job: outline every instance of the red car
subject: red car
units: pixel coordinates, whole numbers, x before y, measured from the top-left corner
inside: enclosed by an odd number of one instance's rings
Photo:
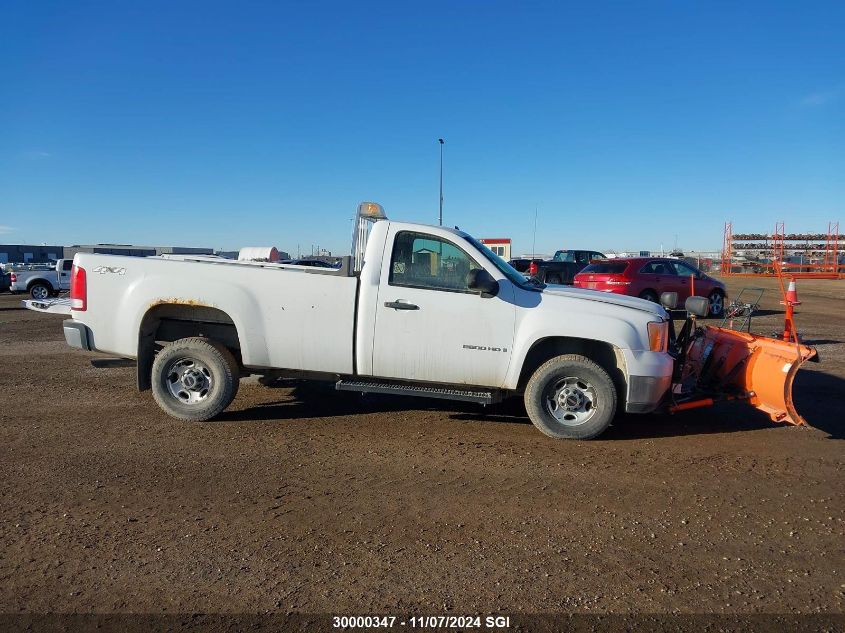
[[[655,302],[659,301],[660,294],[664,292],[677,292],[679,307],[691,294],[691,288],[694,283],[694,295],[708,297],[710,301],[710,312],[712,316],[719,317],[723,314],[726,295],[725,284],[708,276],[686,262],[678,259],[654,257],[646,258],[637,258],[619,258],[592,263],[575,276],[574,283],[575,287],[635,296]]]

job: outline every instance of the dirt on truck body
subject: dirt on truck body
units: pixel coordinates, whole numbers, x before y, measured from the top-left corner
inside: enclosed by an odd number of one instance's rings
[[[845,604],[842,544],[845,540],[845,425],[842,415],[845,357],[845,282],[809,281],[799,283],[798,328],[824,362],[805,365],[794,381],[794,404],[808,427],[774,424],[767,414],[731,401],[674,415],[623,416],[595,442],[550,442],[533,430],[518,399],[491,406],[343,393],[290,381],[273,389],[244,383],[232,408],[210,423],[185,423],[168,418],[147,395],[134,391],[135,372],[132,366],[92,367],[90,355],[70,349],[62,338],[61,317],[20,310],[17,297],[0,297],[0,387],[7,400],[0,414],[0,606],[5,613],[59,612],[188,613],[590,613],[842,614]],[[752,331],[769,336],[784,324],[774,280],[753,280],[769,287]],[[731,297],[744,282],[728,281]]]

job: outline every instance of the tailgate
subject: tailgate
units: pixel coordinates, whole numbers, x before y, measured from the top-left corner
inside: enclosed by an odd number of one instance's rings
[[[30,299],[21,301],[22,306],[27,309],[39,312],[55,314],[71,315],[71,300],[68,298],[56,298],[58,299],[38,300]]]

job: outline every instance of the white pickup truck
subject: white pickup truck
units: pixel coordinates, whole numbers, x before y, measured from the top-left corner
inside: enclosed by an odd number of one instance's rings
[[[61,291],[70,289],[70,276],[73,260],[69,259],[59,259],[53,267],[47,268],[33,266],[11,267],[10,286],[10,291],[14,293],[27,292],[34,300],[44,300],[51,296],[55,296]]]
[[[387,220],[379,204],[361,204],[352,253],[338,269],[172,255],[140,258],[80,253],[74,258],[69,309],[72,318],[63,322],[65,338],[71,346],[136,359],[138,388],[152,389],[155,400],[168,414],[183,420],[205,420],[220,414],[234,399],[242,372],[334,380],[337,389],[359,392],[391,393],[489,403],[511,394],[522,393],[530,419],[543,433],[556,438],[592,438],[604,432],[619,409],[637,413],[650,412],[668,399],[678,355],[666,350],[674,336],[666,309],[649,301],[620,295],[530,282],[471,236],[459,230]],[[695,394],[686,394],[686,409],[704,401]]]

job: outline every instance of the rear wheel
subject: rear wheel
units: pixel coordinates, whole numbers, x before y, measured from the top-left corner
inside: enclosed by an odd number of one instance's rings
[[[238,390],[239,376],[237,362],[226,347],[215,341],[193,337],[178,340],[167,345],[157,354],[152,369],[152,389],[155,400],[166,413],[181,420],[200,421],[212,418],[224,411],[233,400]]]
[[[641,298],[655,303],[659,303],[659,298],[656,292],[652,290],[646,290],[639,294],[639,298]]]
[[[615,387],[608,373],[599,365],[582,355],[561,355],[551,359],[537,369],[529,380],[524,397],[526,409],[533,424],[547,436],[560,439],[590,439],[598,436],[608,428],[615,414],[617,400]]]
[[[35,300],[45,300],[50,297],[52,292],[52,288],[46,284],[38,282],[32,285],[29,290],[30,296]]]
[[[547,276],[546,283],[550,284],[557,285],[561,284],[561,279],[559,275],[556,274],[554,275]]]

